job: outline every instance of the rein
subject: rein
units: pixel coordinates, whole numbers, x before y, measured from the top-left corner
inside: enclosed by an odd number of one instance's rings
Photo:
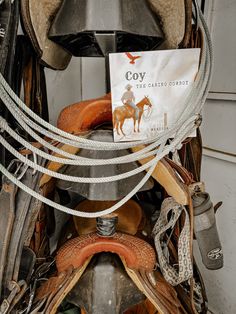
[[[150,121],[153,110],[152,107],[149,106],[148,108],[143,110],[143,119],[146,121]],[[144,113],[147,112],[147,114]]]

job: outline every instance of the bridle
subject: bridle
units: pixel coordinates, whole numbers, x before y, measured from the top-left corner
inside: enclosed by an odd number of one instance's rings
[[[146,98],[148,102],[146,105],[148,106],[148,108],[143,110],[143,115],[143,117],[145,121],[149,121],[151,117],[152,113],[152,109],[153,105],[151,103],[149,98],[147,97],[149,96],[145,96],[145,100]],[[146,110],[147,112],[147,114],[144,113]]]

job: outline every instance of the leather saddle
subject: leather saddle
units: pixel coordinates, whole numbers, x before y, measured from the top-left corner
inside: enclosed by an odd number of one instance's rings
[[[124,287],[119,291],[122,296],[124,291],[135,292],[136,299],[130,298],[130,302],[120,302],[128,309],[138,304],[137,300],[149,303],[143,307],[152,307],[161,313],[181,313],[182,306],[173,287],[167,283],[159,272],[155,271],[156,257],[154,249],[147,241],[142,239],[138,232],[144,218],[143,209],[135,202],[131,200],[110,216],[101,217],[105,222],[102,230],[109,227],[111,219],[117,218],[116,232],[109,235],[100,233],[101,224],[94,220],[73,217],[76,230],[79,235],[63,244],[57,253],[56,264],[58,274],[50,279],[37,290],[37,300],[39,304],[43,303],[44,313],[55,313],[66,300],[83,308],[89,302],[80,290],[79,286],[84,292],[86,279],[91,277],[93,300],[98,297],[99,289],[92,285],[96,283],[96,278],[100,278],[99,270],[104,265],[102,261],[104,254],[109,254],[110,265],[123,265],[115,268],[120,270],[123,266],[125,276],[130,287],[127,291]],[[64,109],[58,118],[58,126],[65,131],[77,134],[87,132],[105,123],[111,123],[111,105],[110,94],[99,99],[78,103]],[[182,190],[183,202],[187,202],[187,194],[176,174],[168,163],[164,162],[155,177],[161,181],[168,173],[166,186],[173,180],[171,189],[174,194]],[[77,205],[76,209],[89,212],[101,210],[114,203],[110,201],[84,200]],[[119,285],[120,279],[114,277],[116,272],[112,271],[114,276],[106,272],[107,276],[114,279],[113,286],[106,285],[107,291]],[[51,181],[50,177],[43,176],[40,183],[41,187],[46,190]],[[58,171],[63,169],[63,165],[57,163],[49,162],[48,168]],[[67,146],[62,146],[64,150],[79,154],[80,150]],[[65,185],[64,187],[57,182],[57,186],[66,190]],[[113,257],[118,256],[121,264]],[[95,129],[94,134],[101,132]],[[107,308],[102,313],[108,313]],[[76,192],[74,186],[72,191]],[[73,187],[68,186],[67,190]]]
[[[186,294],[181,305],[174,289],[166,282],[158,271],[154,270],[156,262],[155,252],[150,244],[150,238],[138,231],[144,231],[142,224],[145,217],[144,212],[137,203],[132,200],[127,203],[110,217],[100,217],[108,222],[102,226],[109,227],[110,220],[119,218],[113,234],[100,234],[101,222],[73,217],[76,233],[69,242],[70,234],[59,250],[56,259],[57,273],[38,289],[35,307],[32,313],[43,310],[44,313],[56,313],[66,301],[88,311],[84,304],[95,304],[92,300],[98,300],[101,295],[98,283],[100,279],[104,282],[109,282],[109,278],[113,278],[111,284],[106,284],[106,293],[113,288],[120,284],[119,295],[125,295],[124,290],[135,294],[135,298],[126,302],[122,296],[121,304],[127,309],[137,306],[137,300],[143,304],[145,310],[152,308],[148,313],[153,313],[157,310],[161,313],[187,313],[182,306],[189,302],[189,313],[193,313],[190,301],[190,297]],[[98,127],[111,123],[111,102],[109,94],[101,98],[82,102],[69,106],[62,111],[58,120],[58,125],[65,131],[86,136],[93,130],[94,134],[99,133]],[[163,186],[167,192],[183,205],[189,204],[189,193],[185,183],[190,184],[193,180],[185,170],[166,159],[159,162],[153,174],[153,178]],[[75,209],[89,212],[106,208],[116,201],[80,200]],[[41,179],[39,185],[45,195],[50,194],[59,183],[44,174]],[[47,168],[56,171],[66,171],[63,164],[49,161]],[[59,144],[62,149],[73,154],[81,154],[78,148]],[[178,287],[179,294],[184,295],[184,288]],[[121,272],[125,279],[123,286],[120,279]],[[106,304],[107,300],[103,295],[103,301],[98,304]],[[81,291],[90,291],[86,297]],[[175,251],[174,243],[170,242],[174,253]],[[103,269],[104,277],[101,277],[100,269]],[[178,259],[177,254],[173,253],[174,259]],[[75,194],[77,193],[74,185],[73,189]],[[137,146],[133,151],[140,150]],[[113,305],[118,301],[118,295]],[[146,259],[142,259],[142,252]],[[142,159],[141,163],[147,161]],[[139,313],[137,307],[135,311]],[[180,178],[184,178],[183,182]]]
[[[160,273],[156,273],[154,270],[156,260],[154,250],[148,243],[141,239],[127,234],[118,232],[111,237],[102,237],[95,233],[92,233],[75,238],[67,242],[57,253],[56,262],[58,273],[58,277],[52,277],[38,289],[36,298],[38,302],[44,300],[50,300],[45,306],[44,313],[56,313],[62,301],[66,298],[74,302],[73,292],[78,291],[78,285],[82,279],[83,274],[86,275],[86,270],[93,256],[102,252],[110,252],[119,256],[122,263],[128,276],[144,296],[139,302],[143,299],[149,300],[156,310],[160,313],[179,313],[180,304],[177,297],[175,290],[162,279],[158,280],[161,276]],[[80,291],[76,295],[77,303],[83,304],[83,301],[79,302],[80,296]],[[116,289],[117,282],[115,287],[110,286],[110,289]],[[131,301],[127,306],[134,305]],[[119,277],[118,282],[122,279]],[[86,287],[82,286],[83,290]],[[110,313],[106,311],[103,313]],[[94,313],[100,313],[95,311]]]

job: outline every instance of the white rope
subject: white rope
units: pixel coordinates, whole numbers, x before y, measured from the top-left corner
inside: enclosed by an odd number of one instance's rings
[[[104,165],[121,164],[128,163],[140,160],[144,158],[150,157],[158,153],[158,148],[153,150],[159,143],[155,143],[135,153],[131,153],[125,156],[108,159],[99,159],[85,158],[65,152],[68,158],[66,159],[48,154],[34,146],[10,128],[6,120],[0,117],[0,128],[5,131],[26,148],[39,156],[49,160],[67,165],[93,166]],[[192,126],[196,119],[197,118],[193,117],[186,122]],[[61,154],[61,150],[57,149],[56,152]],[[77,158],[71,159],[73,160],[68,159],[70,157],[81,157]],[[164,140],[167,141],[168,137]]]
[[[28,132],[30,136],[49,149],[63,155],[63,151],[57,149],[44,140],[35,133],[30,127],[32,127],[37,131],[46,136],[53,139],[65,144],[80,148],[95,150],[115,150],[117,144],[117,150],[125,149],[137,146],[137,142],[121,143],[109,143],[90,140],[79,136],[75,137],[84,141],[88,141],[88,144],[81,144],[80,142],[64,138],[48,131],[35,123],[26,116],[16,105],[6,92],[0,84],[0,88],[1,96],[2,100],[8,109],[19,123],[24,130]],[[160,142],[165,138],[167,139],[174,136],[175,133],[181,125],[175,126],[170,130],[166,131],[165,134],[162,134],[157,137],[148,140],[140,141],[139,144],[155,143]],[[73,134],[67,133],[66,134],[74,136]],[[0,81],[1,84],[1,78]]]
[[[33,162],[21,154],[5,140],[3,136],[0,135],[0,143],[14,156],[25,164],[36,170],[55,178],[67,181],[81,183],[97,183],[95,184],[117,181],[133,176],[151,167],[155,163],[154,159],[135,169],[121,174],[108,177],[98,177],[94,178],[86,177],[79,177],[62,174],[48,169],[41,166],[34,162]],[[170,145],[166,146],[162,153],[157,152],[157,155],[161,155],[163,157],[176,147],[176,142],[181,145],[181,141],[186,137],[186,132],[189,133],[189,130],[186,131],[186,127],[187,126],[183,125],[179,132],[179,136],[173,141],[172,141]],[[192,118],[192,123],[188,126],[192,129],[196,126],[192,126],[192,124],[195,120],[195,118]]]
[[[65,213],[75,216],[80,217],[91,218],[95,218],[110,214],[119,208],[123,205],[135,195],[149,179],[153,172],[159,160],[160,160],[167,154],[163,150],[165,145],[163,143],[160,147],[159,154],[153,160],[153,164],[144,177],[136,186],[132,191],[128,193],[125,197],[116,204],[109,208],[105,210],[98,212],[93,212],[95,213],[74,210],[56,203],[47,198],[31,189],[20,181],[13,175],[0,163],[0,170],[3,174],[5,176],[16,185],[27,193],[34,197],[40,201],[48,205]],[[176,140],[173,140],[173,145],[179,145]],[[186,134],[182,136],[186,137]],[[194,130],[192,129],[191,133]]]
[[[83,166],[88,165],[92,166],[127,163],[154,156],[152,160],[136,169],[116,176],[95,178],[74,177],[55,172],[45,168],[30,160],[23,156],[16,150],[0,135],[0,143],[15,156],[29,166],[36,170],[56,178],[81,183],[99,183],[110,182],[124,179],[134,175],[142,171],[149,169],[144,177],[130,193],[115,205],[101,212],[94,213],[80,212],[67,208],[48,199],[36,192],[30,189],[26,186],[1,165],[0,166],[0,171],[6,176],[15,184],[37,199],[57,209],[76,216],[87,217],[97,217],[111,213],[117,209],[130,199],[146,182],[150,177],[155,168],[158,161],[170,152],[180,148],[183,140],[191,134],[196,128],[196,114],[200,113],[208,92],[212,69],[212,48],[209,33],[205,22],[201,12],[199,12],[201,25],[204,32],[204,46],[202,49],[202,57],[197,77],[190,90],[187,91],[184,97],[184,109],[180,115],[176,124],[171,130],[167,130],[156,137],[144,141],[140,141],[138,145],[142,145],[147,144],[147,146],[137,152],[129,154],[121,157],[108,159],[98,159],[86,158],[68,153],[46,141],[40,136],[35,131],[55,141],[79,148],[94,150],[121,150],[136,147],[138,142],[120,143],[102,142],[90,140],[85,137],[80,137],[63,131],[48,123],[38,116],[20,100],[0,74],[0,89],[1,99],[11,113],[25,131],[33,138],[51,151],[60,155],[60,157],[54,156],[39,149],[26,141],[19,135],[13,131],[4,119],[0,119],[0,128],[4,131],[8,132],[13,138],[37,155],[49,160],[64,164],[79,165]],[[174,138],[170,145],[165,146],[166,142],[168,138]]]

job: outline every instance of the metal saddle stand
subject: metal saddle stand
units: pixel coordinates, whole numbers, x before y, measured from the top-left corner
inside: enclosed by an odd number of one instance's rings
[[[134,0],[130,1],[122,0],[80,0],[70,1],[64,1],[56,16],[50,30],[49,37],[76,56],[88,56],[92,57],[105,56],[109,52],[116,51],[123,52],[127,51],[148,50],[155,49],[163,40],[163,34],[155,16],[148,5],[146,1]]]

